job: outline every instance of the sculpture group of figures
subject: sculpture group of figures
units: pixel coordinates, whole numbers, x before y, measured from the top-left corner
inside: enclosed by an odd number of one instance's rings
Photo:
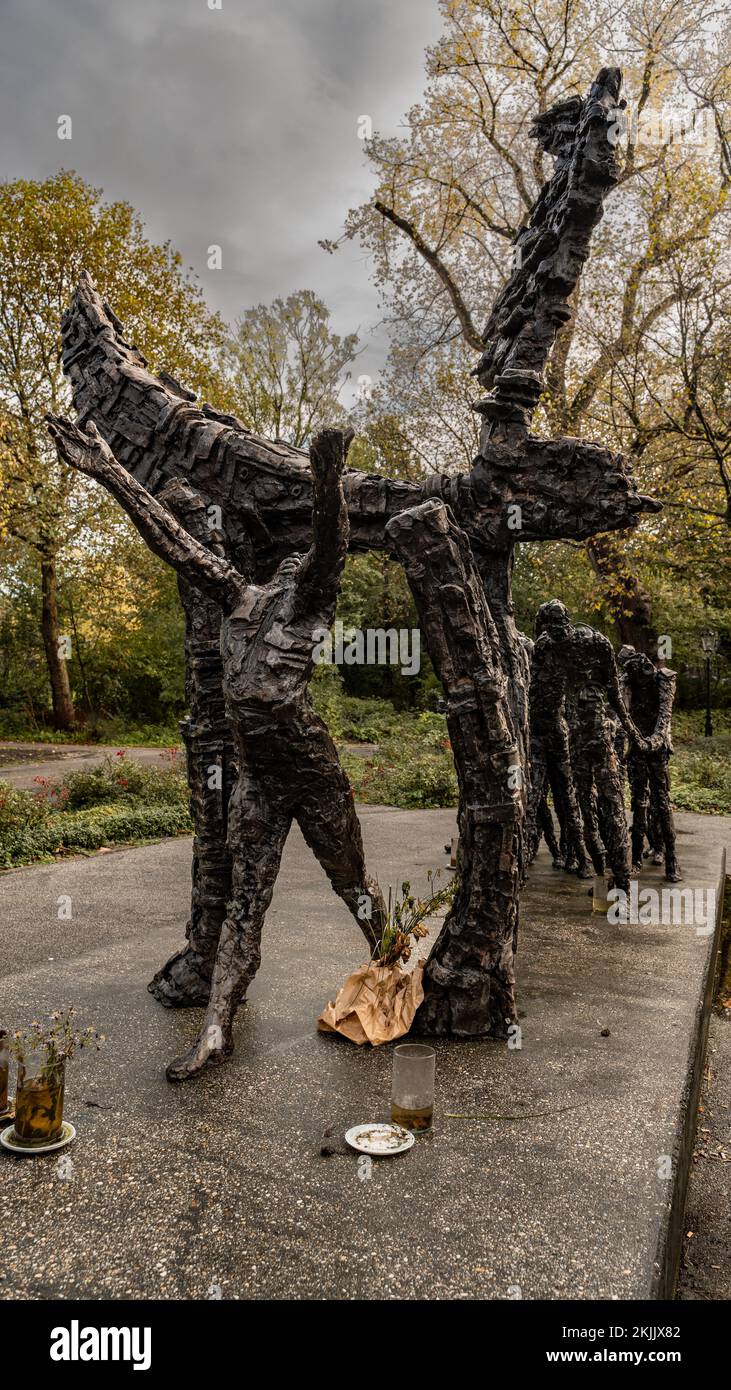
[[[543,836],[556,868],[575,873],[581,878],[610,876],[613,886],[628,894],[631,869],[641,870],[645,854],[656,863],[664,861],[666,878],[673,883],[680,879],[670,798],[669,759],[672,753],[671,722],[676,675],[628,645],[621,648],[617,662],[609,640],[589,626],[572,626],[567,609],[558,599],[542,604],[535,621],[535,642],[528,643],[531,666],[529,701],[530,753],[530,785],[527,820],[527,860],[532,861]],[[631,838],[627,828],[624,799],[625,776],[629,778],[632,819]],[[548,799],[550,793],[559,828],[558,840]]]
[[[156,376],[85,274],[62,323],[63,358],[80,424],[48,419],[60,458],[103,484],[124,507],[150,548],[177,571],[186,620],[186,677],[190,714],[183,727],[195,827],[191,910],[184,947],[157,973],[149,988],[163,1005],[205,1008],[196,1043],[167,1069],[170,1080],[183,1080],[231,1053],[234,1014],[259,963],[261,934],[289,827],[295,819],[334,888],[371,943],[384,919],[380,889],[368,876],[352,793],[328,732],[313,709],[308,687],[314,664],[313,632],[331,624],[346,552],[380,548],[403,563],[432,663],[443,685],[459,789],[458,880],[454,900],[430,954],[414,1031],[453,1037],[505,1037],[515,1015],[514,965],[520,894],[539,824],[547,829],[545,791],[553,792],[567,866],[608,865],[619,885],[629,874],[619,822],[620,780],[606,741],[612,709],[629,740],[627,760],[639,804],[651,790],[648,810],[636,816],[636,836],[665,825],[659,726],[644,666],[630,654],[624,667],[632,717],[620,697],[610,644],[589,629],[573,628],[560,604],[543,611],[532,657],[515,624],[511,588],[515,541],[576,540],[634,525],[660,505],[638,493],[626,458],[576,438],[543,439],[530,432],[548,355],[563,323],[606,195],[618,177],[613,131],[622,75],[611,67],[600,72],[585,99],[574,98],[537,117],[531,133],[556,166],[517,238],[516,266],[488,318],[476,376],[486,395],[474,405],[482,418],[479,453],[469,473],[404,482],[346,469],[349,433],[326,430],[303,452],[253,435],[237,419],[202,404],[165,372]],[[370,921],[356,909],[364,894],[373,903]],[[536,808],[531,800],[531,741]]]

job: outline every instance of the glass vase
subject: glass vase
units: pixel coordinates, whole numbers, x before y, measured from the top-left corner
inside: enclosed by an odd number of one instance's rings
[[[36,1056],[32,1054],[23,1062],[19,1063],[15,1103],[15,1137],[27,1146],[52,1144],[62,1137],[63,1108],[65,1075],[64,1062],[56,1059],[49,1060],[45,1053]]]
[[[7,1032],[0,1029],[0,1118],[9,1110],[8,1093],[10,1062],[10,1054],[7,1041]]]

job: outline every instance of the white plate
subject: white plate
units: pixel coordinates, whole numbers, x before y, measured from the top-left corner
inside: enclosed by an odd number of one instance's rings
[[[14,1125],[10,1125],[0,1133],[0,1143],[4,1148],[13,1153],[25,1155],[39,1155],[57,1151],[64,1148],[76,1138],[76,1128],[69,1122],[63,1120],[63,1130],[61,1138],[53,1143],[44,1145],[25,1145],[18,1139],[14,1137]]]
[[[383,1122],[369,1122],[354,1126],[345,1133],[345,1140],[356,1151],[373,1156],[389,1156],[404,1152],[412,1147],[415,1141],[414,1134],[403,1128],[394,1124]]]

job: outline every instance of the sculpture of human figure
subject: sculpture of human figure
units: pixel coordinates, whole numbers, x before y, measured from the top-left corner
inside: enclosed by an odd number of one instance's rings
[[[569,731],[565,715],[565,701],[568,679],[567,665],[546,633],[554,619],[561,619],[567,610],[556,599],[540,606],[535,623],[535,641],[532,645],[529,698],[531,783],[527,822],[527,857],[529,862],[534,858],[542,831],[546,837],[555,867],[565,867],[584,878],[590,877],[590,868],[585,849],[582,822],[573,780],[569,747]],[[547,835],[546,814],[551,817],[546,795],[550,788],[561,832],[561,848]]]
[[[211,979],[222,925],[231,895],[231,859],[227,844],[228,805],[236,778],[235,750],[225,708],[220,646],[221,610],[219,604],[178,574],[178,587],[185,618],[186,686],[187,712],[179,727],[186,749],[194,830],[190,917],[187,924],[185,944],[157,972],[147,988],[166,1007],[205,1007],[210,995]],[[226,534],[217,527],[204,498],[186,482],[174,477],[155,495],[189,534],[223,559],[229,559]],[[245,536],[238,547],[244,551],[246,569],[253,563],[253,550]]]
[[[316,644],[312,633],[331,625],[347,551],[348,519],[341,479],[353,431],[322,430],[309,449],[314,493],[312,545],[306,555],[285,558],[268,584],[253,584],[226,560],[200,544],[122,466],[90,422],[85,433],[60,417],[48,416],[48,427],[61,459],[100,482],[118,499],[151,549],[220,606],[222,612],[221,643],[226,708],[237,749],[238,775],[228,809],[228,842],[233,862],[231,899],[221,930],[204,1021],[194,1045],[166,1068],[169,1081],[185,1080],[231,1054],[234,1015],[260,963],[260,937],[288,832],[294,819],[372,948],[386,917],[378,884],[367,876],[360,829],[352,792],[331,737],[313,706],[307,685],[314,669]]]
[[[630,745],[627,766],[631,794],[632,824],[631,840],[633,866],[641,869],[645,836],[649,839],[654,854],[659,830],[664,850],[666,880],[677,883],[682,877],[676,854],[675,830],[670,798],[669,761],[673,751],[671,725],[676,679],[675,673],[668,668],[656,666],[648,656],[628,644],[619,649],[618,660],[625,703],[635,724],[643,735],[652,741],[651,750],[643,752]]]
[[[571,728],[571,759],[575,786],[583,823],[584,838],[596,875],[604,876],[610,868],[615,888],[628,894],[631,865],[629,837],[624,805],[623,783],[614,742],[614,731],[607,712],[613,710],[631,742],[642,748],[648,745],[631,720],[623,703],[613,648],[607,638],[588,626],[572,626],[566,607],[557,600],[545,606],[543,641],[553,650],[555,662],[564,675],[567,706]]]

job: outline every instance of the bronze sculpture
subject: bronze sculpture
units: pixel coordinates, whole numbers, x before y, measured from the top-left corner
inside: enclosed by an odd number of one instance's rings
[[[632,721],[624,704],[613,649],[608,639],[588,626],[572,626],[565,605],[554,599],[540,609],[542,632],[535,644],[534,661],[541,661],[547,673],[545,691],[556,690],[565,698],[570,734],[570,763],[583,825],[583,835],[596,875],[604,876],[609,867],[616,887],[628,893],[631,862],[623,792],[624,778],[616,746],[618,724],[625,733],[631,746],[644,753],[650,745]]]
[[[631,838],[633,866],[641,868],[645,837],[647,836],[654,855],[661,843],[664,849],[666,879],[670,882],[680,881],[682,877],[676,854],[674,822],[670,803],[669,760],[673,752],[671,722],[676,680],[675,673],[668,668],[657,668],[647,656],[630,646],[623,646],[617,656],[625,701],[636,726],[653,744],[644,752],[631,745],[626,762],[631,794],[632,823]]]
[[[565,714],[569,672],[565,656],[550,639],[552,620],[568,621],[567,609],[557,600],[551,600],[539,608],[535,623],[536,640],[533,645],[529,699],[530,739],[530,793],[528,809],[528,860],[532,861],[537,850],[541,831],[546,822],[546,795],[550,788],[561,831],[561,845],[553,855],[554,865],[576,872],[581,879],[591,877],[584,841],[583,826],[574,784],[569,745],[569,730]]]
[[[306,555],[284,558],[268,585],[252,583],[224,558],[202,545],[118,463],[92,423],[85,434],[61,418],[48,416],[49,430],[64,461],[99,481],[118,499],[151,549],[221,609],[221,654],[226,710],[234,736],[238,773],[228,806],[228,845],[232,866],[231,895],[219,935],[206,1010],[198,1038],[189,1052],[168,1065],[168,1080],[184,1080],[231,1053],[234,1015],[260,963],[260,937],[288,832],[294,819],[371,946],[382,928],[385,910],[379,888],[366,874],[361,835],[351,790],[328,730],[313,708],[307,685],[315,663],[315,631],[331,625],[347,549],[348,521],[340,479],[352,433],[322,431],[313,442],[310,454],[314,482],[313,541]]]
[[[515,268],[489,316],[476,375],[487,393],[475,408],[482,417],[480,451],[469,474],[452,477],[434,474],[415,484],[349,471],[341,480],[351,548],[395,550],[407,570],[433,658],[447,685],[465,833],[461,853],[461,895],[434,948],[418,1025],[465,1036],[504,1036],[514,1014],[512,973],[519,891],[526,864],[523,823],[528,797],[528,662],[514,620],[511,583],[516,542],[585,537],[638,524],[643,514],[660,506],[637,493],[627,460],[598,445],[571,438],[547,440],[529,432],[548,356],[563,322],[607,194],[619,176],[613,126],[622,78],[618,68],[602,69],[585,98],[561,103],[537,118],[530,133],[557,162],[516,241]],[[232,603],[241,586],[295,582],[286,560],[308,549],[312,536],[313,481],[303,452],[250,434],[236,418],[196,404],[192,394],[166,374],[153,375],[140,351],[125,342],[121,324],[84,274],[63,323],[63,360],[81,422],[93,421],[120,466],[153,498],[174,480],[187,482],[206,507],[218,508],[229,568],[214,553],[219,540],[205,546],[220,579],[208,592],[211,604]],[[151,983],[164,1003],[196,1006],[205,992],[211,944],[226,916],[232,866],[226,855],[209,853],[211,830],[229,809],[207,799],[201,781],[211,760],[231,760],[231,745],[217,720],[213,729],[195,715],[185,731],[196,825],[193,902],[187,947]],[[211,609],[202,627],[196,660],[195,612],[189,612],[188,675],[192,707],[201,711],[223,674],[215,659],[216,613]],[[440,563],[470,597],[463,606],[434,578]],[[453,650],[446,631],[452,609],[464,619],[464,650]],[[481,817],[472,816],[467,799],[476,790]],[[487,742],[482,752],[474,732],[482,720]],[[476,850],[484,834],[488,848],[484,864]],[[205,881],[205,913],[194,888]],[[196,573],[210,573],[197,551]],[[475,708],[459,704],[467,687]],[[419,565],[424,544],[430,564]],[[267,780],[264,766],[251,776]],[[115,471],[116,496],[124,490]]]

